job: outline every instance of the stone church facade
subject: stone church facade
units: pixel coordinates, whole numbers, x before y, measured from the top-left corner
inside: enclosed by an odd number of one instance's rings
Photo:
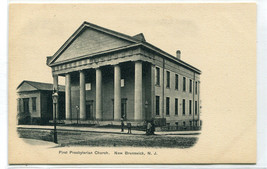
[[[47,65],[52,68],[53,84],[54,89],[58,91],[58,76],[65,76],[65,121],[80,120],[81,122],[96,121],[119,121],[123,118],[126,121],[137,123],[152,119],[165,118],[168,125],[200,125],[200,70],[184,62],[180,58],[180,51],[177,51],[177,56],[173,56],[154,46],[146,41],[142,33],[134,36],[130,36],[117,32],[86,22],[84,22],[53,56],[47,57]]]

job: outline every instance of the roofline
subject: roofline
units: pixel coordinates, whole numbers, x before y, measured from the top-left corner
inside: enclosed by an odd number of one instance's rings
[[[76,59],[71,59],[67,60],[57,63],[53,64],[53,63],[49,65],[50,67],[53,66],[59,65],[65,63],[71,62],[73,61],[77,61],[85,58],[98,56],[99,55],[107,54],[112,52],[116,52],[121,50],[128,49],[135,47],[142,46],[151,50],[167,58],[179,63],[180,64],[196,72],[197,73],[201,74],[201,72],[200,70],[185,62],[171,55],[166,52],[162,51],[161,49],[157,48],[150,44],[139,43],[137,44],[131,45],[120,48],[113,49],[100,52],[87,55],[83,55],[75,58]]]
[[[149,49],[166,57],[167,58],[177,62],[182,65],[196,72],[197,73],[201,74],[200,70],[185,62],[168,53],[153,45],[145,41],[140,41],[131,36],[118,32],[109,29],[84,21],[80,26],[68,39],[60,48],[51,58],[47,64],[49,66],[60,65],[58,64],[79,60],[85,58],[83,57],[95,56],[101,54],[103,54],[116,51],[141,45]],[[65,50],[83,29],[86,26],[96,30],[104,32],[118,37],[118,38],[125,39],[129,41],[133,42],[136,44],[126,46],[121,48],[117,48],[111,49],[104,51],[87,55],[80,56],[74,59],[72,59],[65,61],[59,63],[53,64],[53,61]]]
[[[79,56],[78,57],[66,60],[56,63],[53,63],[47,66],[54,66],[59,65],[63,63],[66,63],[79,60],[90,57],[94,57],[98,55],[101,55],[113,52],[116,52],[122,50],[131,48],[136,47],[141,45],[141,43],[137,43],[135,44],[129,45],[117,48],[107,50],[95,53],[85,55]]]
[[[105,33],[117,36],[119,38],[127,40],[132,42],[136,43],[140,42],[138,40],[128,35],[118,32],[102,27],[88,22],[84,21],[79,27],[65,42],[57,51],[52,57],[49,62],[48,65],[51,65],[54,60],[72,43],[76,38],[78,34],[82,32],[82,31],[85,27],[89,27],[98,31],[105,32]]]
[[[27,80],[23,80],[18,86],[16,89],[17,91],[18,89],[23,83],[28,82],[30,81]],[[30,84],[28,85],[30,85],[35,88],[36,88],[36,87]]]
[[[53,85],[52,83],[39,82],[35,81],[25,80],[23,80],[18,86],[16,89],[17,91],[18,89],[23,83],[28,82],[39,83]],[[38,90],[45,91],[50,91],[48,90],[43,90],[39,89],[35,86],[29,83],[27,83]],[[60,87],[64,87],[65,89],[65,86],[63,85],[57,85]]]
[[[181,64],[186,67],[196,72],[197,73],[201,74],[201,70],[200,70],[197,68],[185,62],[180,59],[179,59],[172,55],[168,53],[153,45],[147,42],[142,42],[142,45],[148,48],[149,49],[154,51],[168,58],[169,59],[170,59],[179,63],[180,64]]]

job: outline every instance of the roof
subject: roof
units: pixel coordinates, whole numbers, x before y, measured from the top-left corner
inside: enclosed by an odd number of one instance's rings
[[[140,33],[132,37],[134,38],[141,41],[146,41],[144,36],[143,33]]]
[[[38,90],[49,91],[53,91],[53,84],[49,83],[38,82],[25,80],[23,81],[18,85],[17,89],[18,89],[25,83],[29,84],[30,85]],[[59,90],[60,92],[64,92],[65,90],[65,86],[61,85],[59,85]]]
[[[139,45],[145,48],[157,53],[162,56],[175,62],[181,65],[194,71],[195,72],[200,74],[201,72],[200,70],[176,57],[170,54],[151,44],[146,41],[144,36],[143,33],[138,34],[134,36],[131,36],[118,32],[99,26],[85,21],[71,36],[61,47],[53,56],[47,57],[48,58],[47,63],[48,66],[53,66],[53,63],[64,50],[66,48],[71,44],[74,39],[75,41],[75,39],[85,27],[88,27],[117,37],[134,43],[133,45],[129,45],[130,47],[133,46]],[[78,57],[77,60],[82,58]]]

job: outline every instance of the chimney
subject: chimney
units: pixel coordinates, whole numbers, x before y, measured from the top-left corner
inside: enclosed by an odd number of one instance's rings
[[[176,52],[176,56],[179,60],[181,56],[181,51],[179,50],[177,50]]]

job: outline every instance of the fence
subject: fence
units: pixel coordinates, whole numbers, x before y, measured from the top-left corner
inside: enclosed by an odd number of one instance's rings
[[[161,129],[159,130],[164,131],[196,131],[201,130],[201,126],[163,126],[159,128]]]

